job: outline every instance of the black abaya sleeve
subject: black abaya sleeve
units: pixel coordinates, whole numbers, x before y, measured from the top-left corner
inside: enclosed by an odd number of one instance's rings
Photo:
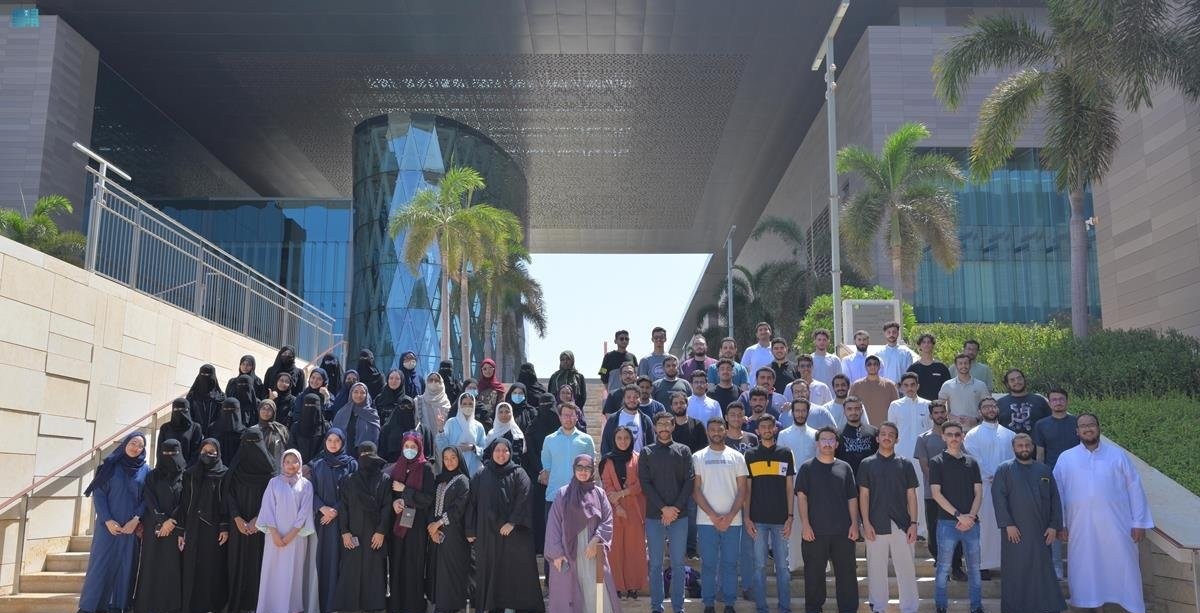
[[[465,534],[467,538],[474,538],[477,534],[478,508],[479,505],[478,496],[482,471],[470,478],[470,484],[465,511],[464,520]]]
[[[390,533],[394,518],[392,506],[391,489],[391,479],[383,475],[377,484],[376,499],[382,501],[382,505],[379,515],[380,520],[375,529],[376,534],[377,533],[386,535]]]
[[[354,512],[353,505],[348,505],[346,500],[340,500],[338,504],[336,521],[338,526],[339,534],[351,534],[350,519],[350,514]]]
[[[511,508],[506,521],[516,526],[532,528],[531,517],[531,506],[528,502],[531,482],[525,471],[519,469],[512,471],[512,491]]]
[[[463,525],[470,499],[469,485],[460,480],[449,486],[445,493],[443,511],[446,521],[446,525]],[[474,527],[467,524],[467,527]]]
[[[406,506],[411,506],[420,510],[428,510],[433,508],[436,500],[436,482],[432,468],[429,464],[425,464],[423,468],[423,476],[422,487],[419,491],[408,488],[399,496],[404,500]]]
[[[235,496],[231,490],[231,486],[232,480],[228,478],[224,478],[222,485],[222,494],[226,500],[228,515],[231,521],[235,518],[242,518],[244,521],[250,519],[242,516]]]

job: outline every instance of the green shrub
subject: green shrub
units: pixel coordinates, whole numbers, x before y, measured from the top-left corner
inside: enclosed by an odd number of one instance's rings
[[[968,340],[977,340],[980,344],[979,360],[988,365],[993,373],[994,381],[988,382],[993,390],[1004,390],[1003,375],[1009,368],[1020,368],[1029,376],[1034,375],[1030,360],[1049,347],[1059,345],[1070,340],[1071,334],[1069,327],[1053,325],[1027,324],[961,324],[934,323],[916,325],[916,334],[905,337],[907,342],[915,348],[917,335],[928,332],[936,337],[935,358],[950,366],[955,356],[961,352],[964,342]]]
[[[1129,451],[1193,492],[1200,495],[1200,459],[1187,442],[1200,438],[1200,400],[1180,395],[1165,396],[1143,395],[1121,399],[1071,398],[1071,412],[1077,415],[1083,412],[1093,412],[1099,416],[1103,433]]]
[[[813,351],[812,333],[818,329],[833,330],[833,303],[831,294],[826,294],[815,297],[800,322],[799,329],[793,343],[793,350],[802,353],[809,353]],[[889,289],[877,285],[868,289],[842,285],[842,299],[894,299],[894,293]],[[903,336],[908,339],[917,324],[912,306],[907,303],[902,303],[903,329]],[[881,338],[881,331],[871,329],[870,333],[877,338]],[[849,343],[850,339],[844,339],[843,343]]]

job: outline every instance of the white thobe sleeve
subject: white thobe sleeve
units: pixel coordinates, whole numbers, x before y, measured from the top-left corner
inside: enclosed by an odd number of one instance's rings
[[[1125,487],[1129,500],[1129,506],[1131,514],[1131,525],[1135,528],[1149,529],[1154,527],[1153,521],[1144,489],[1137,469],[1124,453],[1122,456],[1122,470],[1125,480]]]

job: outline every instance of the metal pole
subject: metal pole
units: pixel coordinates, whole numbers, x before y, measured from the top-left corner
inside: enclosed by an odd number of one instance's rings
[[[733,267],[732,244],[733,235],[736,229],[736,225],[732,225],[726,239],[727,289],[726,287],[727,310],[727,335],[732,338],[734,335],[734,313],[733,274]]]
[[[832,33],[825,40],[826,83],[828,147],[829,202],[831,245],[831,261],[834,349],[835,353],[842,340],[841,283],[840,254],[840,216],[838,191],[838,181],[836,165],[837,146],[836,131],[836,65],[834,59],[834,38]]]

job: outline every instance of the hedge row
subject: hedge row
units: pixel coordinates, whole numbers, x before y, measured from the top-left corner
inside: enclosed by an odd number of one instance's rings
[[[1190,444],[1200,436],[1200,402],[1197,398],[1178,395],[1168,396],[1148,395],[1119,399],[1072,398],[1070,406],[1072,413],[1093,412],[1099,416],[1103,433],[1134,454],[1193,492],[1200,495],[1200,458]]]

